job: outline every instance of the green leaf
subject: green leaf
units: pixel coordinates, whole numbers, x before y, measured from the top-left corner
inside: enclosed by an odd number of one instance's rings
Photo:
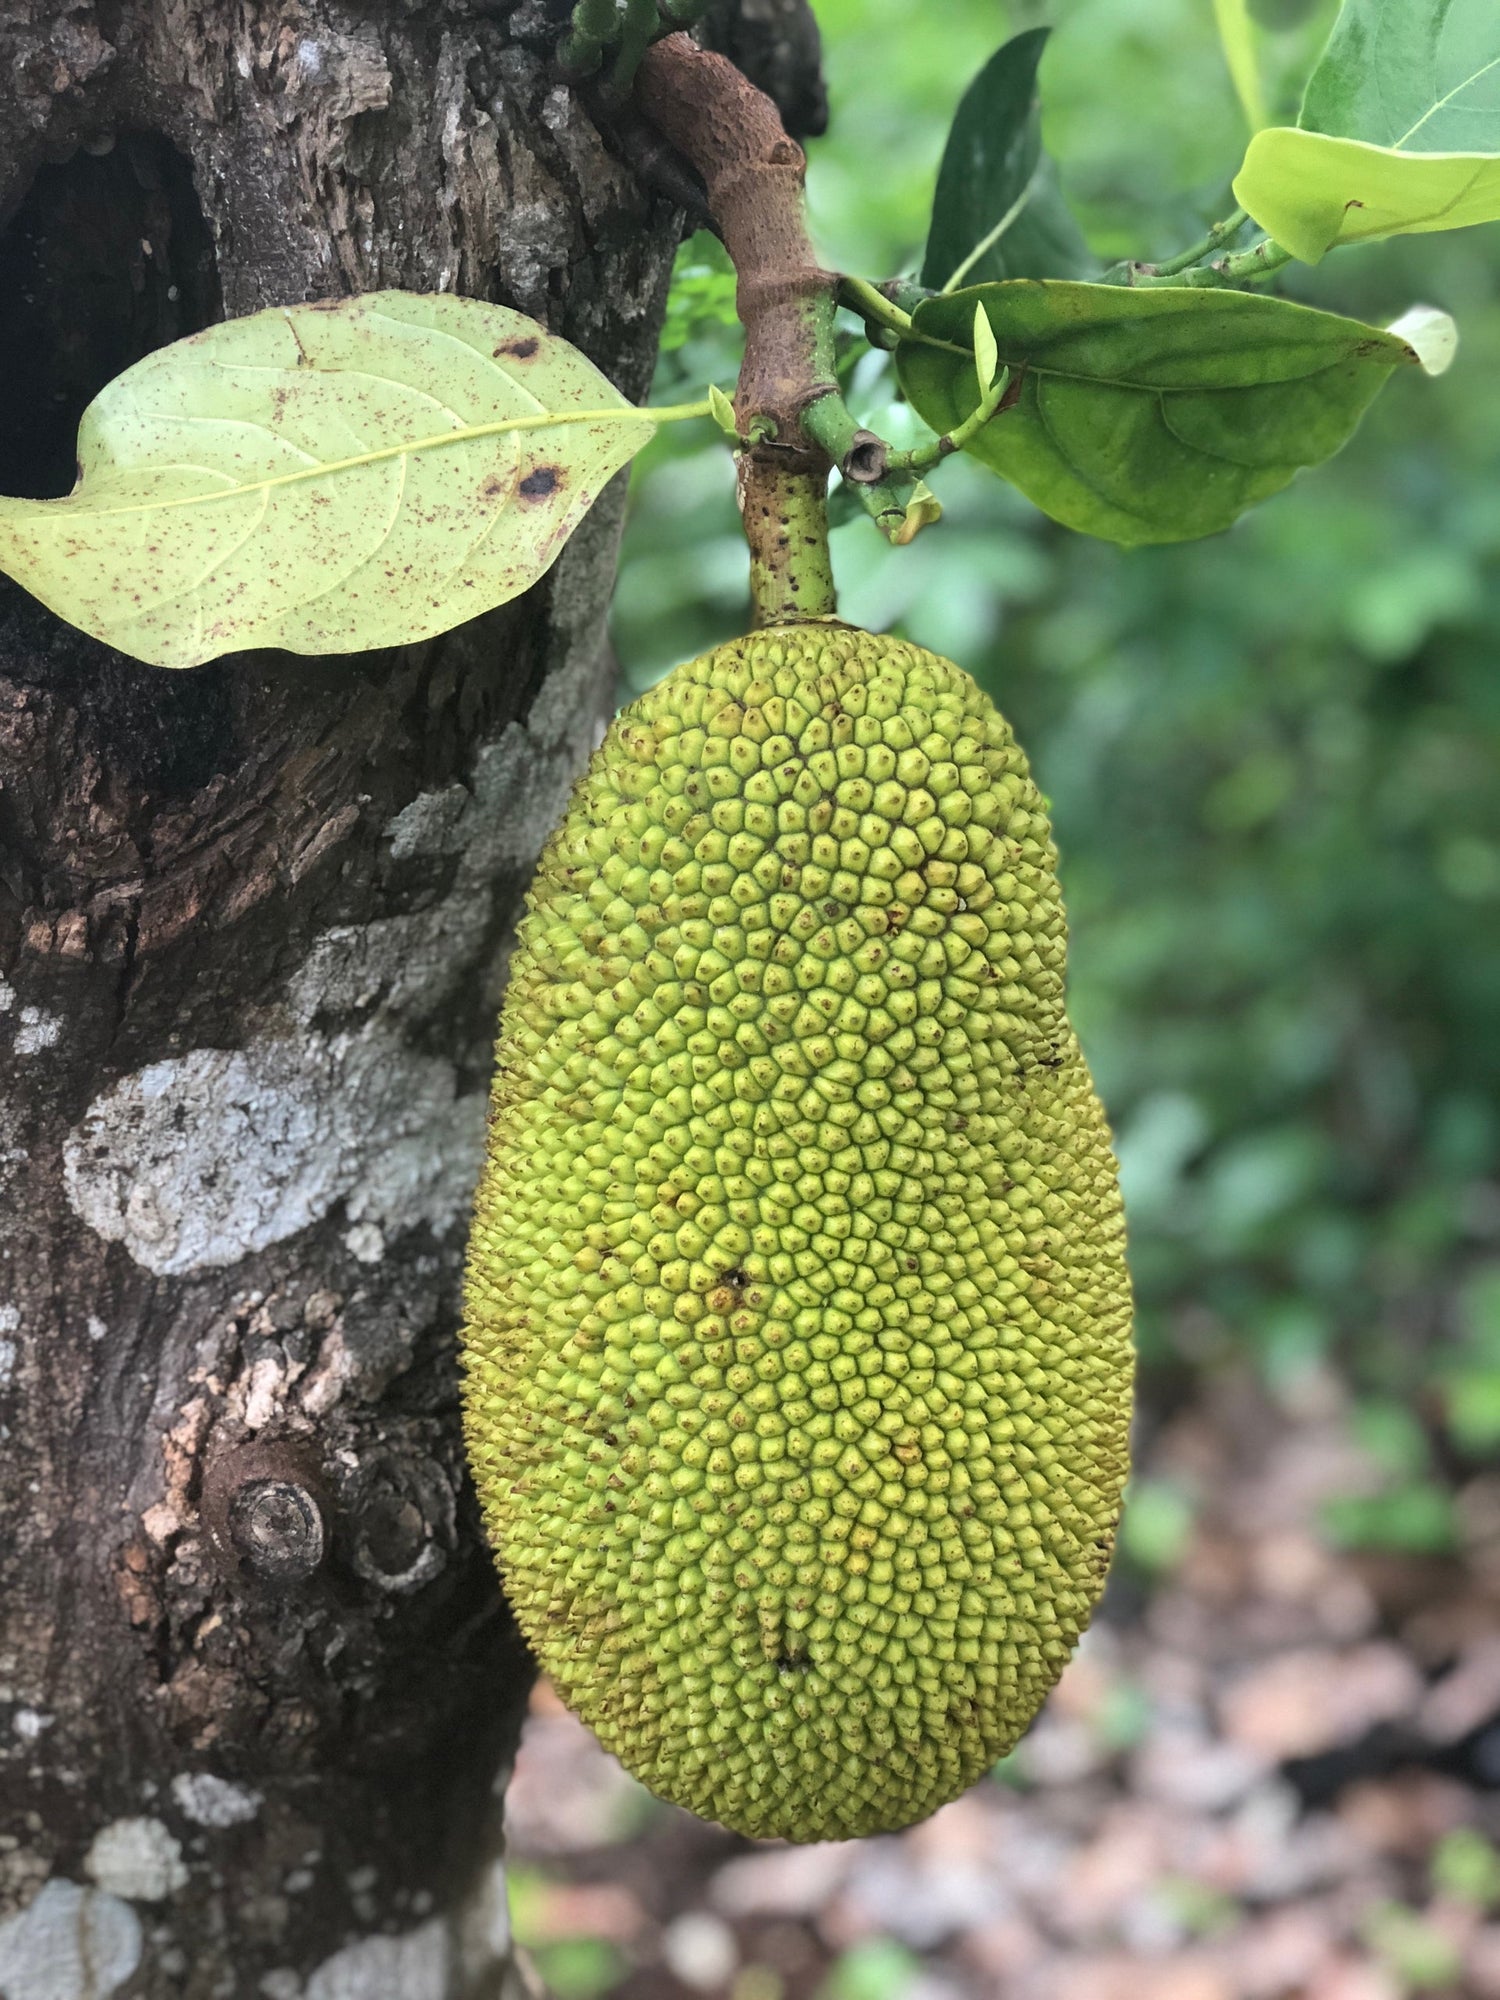
[[[973,307],[983,303],[1003,362],[1021,380],[1017,399],[979,431],[965,449],[1065,525],[1127,545],[1187,539],[1220,531],[1250,506],[1285,486],[1302,466],[1319,463],[1341,448],[1393,368],[1418,358],[1408,344],[1374,327],[1270,297],[1207,289],[1122,287],[1026,281],[976,288],[921,302],[914,316],[914,338],[896,352],[901,385],[921,417],[939,433],[950,432],[976,407],[977,393],[969,345]]]
[[[1441,154],[1404,154],[1355,141],[1290,128],[1272,127],[1255,135],[1233,187],[1236,199],[1258,225],[1304,262],[1316,264],[1331,247],[1407,233],[1428,233],[1500,220],[1500,158]]]
[[[1253,133],[1266,124],[1265,103],[1251,21],[1245,0],[1214,0],[1216,18],[1226,63],[1248,125]]]
[[[79,433],[79,482],[60,500],[0,499],[0,566],[72,624],[152,665],[187,667],[244,647],[275,646],[306,653],[360,650],[423,640],[520,593],[548,568],[608,480],[654,434],[654,413],[634,410],[579,352],[518,313],[480,300],[386,292],[346,301],[263,311],[157,350],[110,383],[84,414]]]
[[[1346,0],[1329,43],[1308,85],[1297,128],[1273,128],[1254,137],[1234,186],[1237,199],[1262,227],[1306,262],[1316,262],[1334,244],[1468,226],[1500,218],[1500,8],[1489,0]]]
[[[1500,9],[1488,0],[1345,0],[1324,54],[1309,80],[1298,122],[1303,129],[1364,141],[1405,153],[1500,154]]]
[[[982,302],[975,305],[972,332],[977,386],[981,399],[991,387],[998,370],[998,349],[994,334]]]
[[[1057,185],[1054,166],[1042,153],[1035,77],[1050,30],[1030,29],[1005,42],[974,79],[959,104],[940,165],[921,283],[937,290],[952,282],[955,273],[974,282],[1026,276],[1080,276],[1095,269],[1097,264]]]
[[[732,440],[738,440],[738,428],[732,400],[718,385],[709,384],[708,399],[711,417],[721,431]]]

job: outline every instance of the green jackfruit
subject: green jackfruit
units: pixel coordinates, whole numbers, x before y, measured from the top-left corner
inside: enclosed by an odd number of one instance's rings
[[[913,645],[826,623],[759,632],[681,668],[619,716],[543,854],[512,964],[467,1282],[466,1427],[484,1515],[520,1625],[562,1695],[636,1776],[657,1793],[747,1834],[811,1841],[896,1829],[953,1798],[1014,1744],[1063,1666],[1102,1588],[1127,1464],[1131,1305],[1109,1132],[1064,1010],[1065,923],[1044,807],[1007,724],[967,674]]]

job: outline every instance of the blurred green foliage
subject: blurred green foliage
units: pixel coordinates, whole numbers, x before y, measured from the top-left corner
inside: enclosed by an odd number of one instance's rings
[[[1486,1913],[1500,1903],[1500,1856],[1491,1842],[1474,1827],[1458,1827],[1445,1834],[1434,1851],[1431,1863],[1431,1879],[1435,1894]]]
[[[1397,1903],[1384,1903],[1372,1910],[1363,1925],[1364,1937],[1405,1996],[1437,1991],[1451,1993],[1463,1970],[1462,1954],[1455,1942],[1423,1914]]]
[[[842,1953],[818,1994],[818,2000],[900,2000],[914,1989],[920,1970],[919,1962],[912,1954],[892,1939],[870,1938],[850,1947]]]
[[[1191,1499],[1176,1485],[1159,1477],[1134,1480],[1127,1492],[1120,1528],[1119,1551],[1124,1560],[1151,1578],[1170,1573],[1185,1555],[1192,1539],[1195,1517]]]
[[[506,1871],[512,1928],[517,1942],[531,1954],[553,2000],[592,2000],[614,1988],[625,1969],[625,1957],[613,1943],[587,1934],[559,1936],[547,1910],[557,1885],[549,1875],[533,1868],[512,1866]]]
[[[1500,394],[1500,231],[1482,230],[1333,255],[1315,272],[1293,267],[1292,295],[1384,323],[1418,299],[1456,314],[1463,346],[1445,379],[1395,381],[1342,456],[1214,541],[1128,553],[1059,531],[977,466],[954,462],[935,477],[946,520],[896,553],[853,518],[832,538],[845,616],[948,652],[977,675],[1012,720],[1052,804],[1072,922],[1072,1009],[1119,1136],[1147,1367],[1199,1370],[1249,1356],[1281,1386],[1333,1356],[1357,1384],[1387,1483],[1330,1524],[1341,1539],[1442,1547],[1453,1531],[1440,1452],[1461,1466],[1500,1448]],[[811,206],[824,258],[873,278],[915,269],[947,122],[966,82],[1005,34],[1048,18],[1058,27],[1042,66],[1045,138],[1100,257],[1169,255],[1224,212],[1244,133],[1203,0],[1060,0],[1054,8],[948,0],[940,35],[908,0],[819,0],[835,121],[811,150]],[[744,627],[745,569],[725,451],[680,429],[654,444],[638,471],[614,634],[630,687]],[[694,239],[657,395],[673,399],[731,379],[738,361],[714,244]],[[1272,101],[1287,116],[1333,7],[1263,0],[1256,13],[1291,27],[1266,37]],[[868,354],[853,370],[860,411],[903,443],[918,433],[893,396],[886,357]]]

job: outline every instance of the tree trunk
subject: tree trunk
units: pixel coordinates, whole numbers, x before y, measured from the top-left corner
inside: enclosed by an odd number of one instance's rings
[[[532,1669],[505,1612],[463,1475],[453,1340],[467,1203],[481,1148],[492,1029],[510,920],[539,846],[611,703],[602,632],[623,494],[617,484],[542,583],[522,600],[429,645],[323,662],[252,653],[177,676],[135,664],[68,629],[14,587],[0,586],[0,1978],[3,1999],[469,2000],[511,1992],[495,1785],[516,1740]],[[71,485],[76,418],[104,381],[160,342],[265,305],[393,286],[500,298],[567,334],[633,398],[645,392],[680,211],[645,185],[549,68],[549,7],[328,0],[0,0],[0,491],[52,495]],[[814,115],[801,0],[750,0],[724,30],[759,38],[776,79]]]

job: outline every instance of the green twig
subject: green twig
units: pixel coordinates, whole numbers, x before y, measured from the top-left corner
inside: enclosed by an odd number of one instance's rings
[[[1205,268],[1221,273],[1223,283],[1255,282],[1272,274],[1294,260],[1293,252],[1269,238],[1264,238],[1244,251],[1232,254]]]
[[[1012,386],[1011,370],[1003,366],[970,415],[951,431],[942,435],[930,444],[890,454],[887,463],[891,474],[920,476],[933,468],[945,458],[964,449],[973,438],[1001,409]]]
[[[895,546],[900,541],[906,520],[911,483],[884,480],[872,485],[855,487],[858,497],[886,541]]]
[[[838,283],[837,294],[838,303],[859,316],[869,325],[876,325],[903,337],[911,336],[912,322],[910,315],[889,300],[875,286],[860,278],[841,276]]]
[[[1212,226],[1202,240],[1177,256],[1149,267],[1151,274],[1159,277],[1172,276],[1207,259],[1220,249],[1235,235],[1249,218],[1243,208],[1237,208],[1230,216]]]
[[[1137,287],[1159,287],[1224,288],[1260,282],[1270,277],[1294,259],[1292,252],[1268,237],[1244,250],[1222,257],[1211,263],[1199,264],[1175,274],[1146,267],[1133,267],[1124,282]]]
[[[908,314],[914,314],[920,304],[929,298],[938,295],[930,288],[923,286],[911,279],[892,279],[878,289],[887,301]]]
[[[1228,255],[1210,264],[1197,266],[1182,274],[1180,282],[1190,286],[1222,287],[1263,281],[1294,260],[1292,252],[1269,238],[1264,238],[1246,250]]]
[[[941,339],[917,330],[909,313],[887,296],[884,291],[861,279],[842,275],[838,281],[837,302],[863,319],[873,345],[890,348],[909,340],[955,353],[968,354],[971,350],[961,344]],[[921,288],[902,286],[903,296],[909,296],[914,306],[934,294]]]

